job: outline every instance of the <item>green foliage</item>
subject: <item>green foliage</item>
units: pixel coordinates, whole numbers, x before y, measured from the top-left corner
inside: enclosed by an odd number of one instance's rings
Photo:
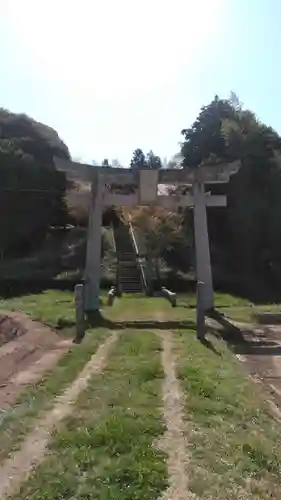
[[[229,153],[226,142],[222,133],[222,125],[225,120],[232,120],[235,116],[235,110],[229,101],[219,99],[217,95],[214,100],[207,106],[203,106],[198,116],[191,128],[181,130],[185,140],[182,146],[183,166],[188,167],[198,167],[202,162],[211,161],[218,161],[222,159],[229,159]]]
[[[190,250],[191,236],[189,231],[185,226],[183,217],[175,212],[169,211],[159,207],[149,206],[151,207],[137,207],[130,211],[131,220],[135,229],[138,234],[138,241],[150,257],[162,257],[173,270],[188,271],[190,266]]]
[[[230,286],[237,285],[245,293],[257,288],[262,281],[263,289],[279,290],[281,282],[281,139],[275,131],[258,120],[253,112],[243,108],[236,95],[232,93],[229,99],[220,99],[217,95],[208,105],[203,107],[192,126],[181,131],[184,138],[180,153],[176,154],[168,164],[169,168],[196,168],[203,164],[213,164],[241,159],[241,169],[226,186],[206,186],[209,191],[219,194],[225,191],[228,196],[227,209],[208,208],[208,217],[212,258],[215,281]],[[67,218],[64,196],[67,185],[64,174],[57,172],[54,167],[53,156],[69,158],[69,151],[54,130],[22,114],[17,115],[0,108],[0,258],[19,256],[38,247],[44,239],[50,225],[65,225]],[[138,209],[133,214],[134,222],[143,234],[147,248],[151,254],[161,255],[174,270],[188,270],[191,264],[190,249],[193,219],[191,210],[186,210],[184,217],[151,207]],[[147,155],[139,148],[134,151],[130,165],[133,169],[150,168],[157,169],[162,168],[161,158],[150,151]],[[128,186],[112,186],[112,191],[131,193],[137,188],[134,183]],[[80,220],[86,225],[87,215],[80,206]],[[186,187],[171,187],[175,192],[184,192]],[[102,165],[109,166],[110,162],[106,158]],[[117,166],[120,162],[113,160],[112,165]],[[81,184],[80,191],[85,188]],[[105,253],[110,251],[104,247]]]
[[[160,157],[154,154],[152,150],[149,151],[146,156],[140,148],[137,148],[133,153],[133,155],[130,164],[131,168],[136,169],[141,169],[145,168],[154,169],[158,169],[162,168],[162,163]]]
[[[66,182],[65,175],[55,170],[53,159],[54,156],[69,158],[69,151],[53,129],[37,122],[25,115],[17,115],[2,109],[0,113],[0,184],[1,188],[0,205],[0,258],[4,257],[5,253],[21,253],[43,239],[49,226],[55,224],[64,224],[66,219],[66,211],[64,201]]]
[[[174,168],[181,168],[182,164],[182,158],[183,160],[181,153],[176,153],[176,154],[172,156],[172,157],[167,164],[167,168],[171,169]]]
[[[148,167],[149,168],[154,169],[158,169],[162,168],[162,165],[160,157],[154,154],[152,150],[147,154],[146,160]]]
[[[137,148],[133,153],[133,155],[130,164],[131,168],[137,169],[144,168],[146,167],[146,163],[145,156],[142,150],[143,149]]]
[[[242,166],[238,174],[232,178],[227,188],[228,200],[228,208],[224,210],[209,209],[210,236],[212,248],[217,247],[229,273],[240,273],[241,281],[256,286],[257,281],[262,280],[270,286],[276,283],[281,283],[281,173],[281,139],[273,129],[259,122],[251,111],[244,110],[233,94],[231,100],[222,100],[217,97],[207,106],[203,107],[192,127],[182,131],[185,140],[182,146],[183,163],[185,167],[197,167],[205,163],[227,162],[240,158]]]

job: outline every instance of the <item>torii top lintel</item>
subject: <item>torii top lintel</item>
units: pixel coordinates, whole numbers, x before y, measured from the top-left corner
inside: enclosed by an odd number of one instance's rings
[[[157,180],[158,184],[192,184],[196,181],[202,183],[227,183],[231,175],[236,174],[240,167],[240,160],[229,163],[214,165],[205,165],[195,169],[159,169],[157,172]],[[114,183],[123,184],[127,184],[136,182],[138,178],[138,171],[130,168],[94,166],[62,159],[55,157],[55,164],[57,169],[65,172],[72,178],[83,181],[94,183],[98,176],[107,184]]]

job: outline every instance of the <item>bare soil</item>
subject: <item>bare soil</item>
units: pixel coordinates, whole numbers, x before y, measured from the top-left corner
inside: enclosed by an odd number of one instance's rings
[[[183,404],[183,396],[181,391],[179,382],[176,376],[176,360],[173,351],[173,335],[169,332],[156,332],[161,337],[163,346],[162,355],[162,364],[165,375],[162,391],[163,397],[163,410],[167,431],[157,444],[158,447],[168,454],[167,462],[170,486],[162,495],[161,500],[193,500],[197,498],[188,488],[188,454],[185,435],[185,428]]]
[[[58,361],[61,355],[66,352],[71,344],[71,340],[61,340],[56,332],[52,329],[38,322],[32,320],[23,314],[14,312],[16,313],[5,313],[0,315],[0,409],[3,410],[13,404],[27,384],[33,384],[41,378],[44,372],[52,368]]]
[[[229,338],[225,335],[225,340],[227,341],[239,360],[243,365],[249,375],[256,381],[261,383],[266,391],[273,399],[276,405],[281,409],[281,325],[253,325],[238,323],[234,323],[240,330],[241,336]]]
[[[15,320],[17,319],[12,317],[13,313],[10,314],[0,314],[0,346],[20,336],[25,333],[26,329],[25,331],[24,324],[23,326],[20,321]]]

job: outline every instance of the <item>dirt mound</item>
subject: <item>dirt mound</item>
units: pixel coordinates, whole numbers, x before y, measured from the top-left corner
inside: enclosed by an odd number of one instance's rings
[[[20,336],[23,335],[26,331],[23,325],[11,317],[5,314],[0,314],[0,346],[1,346],[6,343],[9,342],[15,338]]]
[[[3,409],[13,403],[26,385],[40,379],[45,371],[53,367],[57,362],[60,356],[68,349],[71,342],[68,340],[61,340],[55,330],[38,322],[32,320],[23,314],[14,312],[16,313],[1,313],[0,332],[2,342],[0,349],[0,408]]]

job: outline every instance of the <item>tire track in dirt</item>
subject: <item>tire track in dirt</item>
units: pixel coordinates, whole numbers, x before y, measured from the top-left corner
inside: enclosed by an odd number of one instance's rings
[[[73,405],[76,401],[80,393],[86,389],[90,379],[95,374],[101,373],[104,368],[109,351],[118,338],[118,333],[114,332],[98,349],[91,359],[85,366],[73,383],[66,389],[62,395],[56,398],[53,409],[37,420],[37,423],[34,429],[25,439],[19,451],[16,452],[0,466],[0,499],[4,500],[22,482],[27,479],[29,475],[40,463],[44,458],[49,440],[53,432],[61,420],[69,416],[73,409]]]
[[[72,340],[66,340],[58,343],[55,347],[55,349],[42,355],[38,360],[25,370],[21,371],[15,375],[10,379],[10,383],[16,385],[26,385],[35,382],[40,379],[44,372],[49,369],[56,365],[58,360],[63,353],[67,352],[68,348],[73,345]]]
[[[62,355],[67,352],[72,343],[71,340],[61,340],[56,331],[49,327],[31,319],[22,313],[14,313],[10,312],[1,317],[5,319],[4,330],[0,329],[3,345],[0,346],[0,409],[4,410],[14,403],[25,387],[29,384],[33,384],[42,378],[43,374],[55,366]],[[19,335],[14,335],[13,340],[10,340],[15,329]]]
[[[65,340],[58,343],[53,350],[44,354],[38,359],[35,361],[29,360],[30,364],[27,368],[20,371],[15,374],[12,374],[10,378],[4,382],[0,383],[0,405],[2,411],[7,409],[15,402],[18,397],[28,385],[33,385],[41,379],[45,373],[51,370],[58,362],[61,357],[66,354],[69,348],[72,344],[72,340]]]
[[[169,456],[167,462],[170,487],[162,495],[161,500],[195,500],[197,497],[188,488],[188,458],[187,445],[185,435],[185,427],[183,405],[183,395],[176,374],[176,360],[173,351],[173,334],[167,331],[163,332],[155,330],[155,332],[162,340],[162,348],[161,358],[165,376],[162,389],[163,397],[163,412],[167,430],[163,437],[159,441],[157,446]]]

